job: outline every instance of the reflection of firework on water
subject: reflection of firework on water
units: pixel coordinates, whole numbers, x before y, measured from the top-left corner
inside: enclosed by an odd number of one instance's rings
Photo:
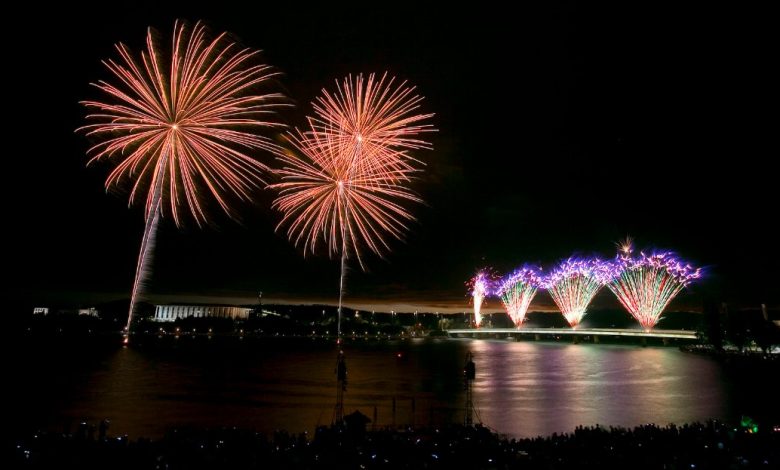
[[[204,206],[206,198],[213,198],[226,213],[231,214],[229,196],[251,201],[253,190],[261,184],[260,175],[267,167],[245,153],[257,149],[278,153],[278,146],[258,132],[281,126],[271,118],[274,110],[280,105],[282,96],[275,93],[262,94],[255,91],[258,86],[271,80],[276,74],[266,65],[256,63],[256,53],[233,44],[224,33],[209,41],[204,25],[198,24],[191,28],[176,22],[170,51],[158,46],[150,29],[147,36],[147,50],[137,57],[123,44],[116,45],[120,58],[103,62],[114,77],[114,84],[102,80],[94,85],[106,95],[105,101],[86,101],[82,103],[91,111],[87,118],[91,123],[79,129],[99,142],[89,150],[93,160],[115,160],[117,164],[106,180],[106,188],[126,184],[131,187],[130,202],[146,194],[146,224],[137,266],[128,321],[129,328],[147,267],[159,217],[167,210],[179,226],[185,213],[191,215],[199,226],[208,221]]]
[[[526,314],[531,303],[538,289],[542,284],[541,269],[530,267],[524,267],[517,270],[503,279],[497,287],[495,292],[501,299],[507,313],[516,327],[520,327],[525,320]]]
[[[582,259],[570,259],[560,263],[544,280],[544,285],[568,322],[574,328],[579,324],[586,313],[587,307],[598,291],[613,278],[612,264],[596,258]]]
[[[474,327],[480,327],[482,320],[481,310],[486,297],[492,293],[496,283],[498,276],[492,268],[484,268],[479,270],[475,276],[469,280],[466,284],[468,292],[472,299],[474,311]]]
[[[686,286],[701,276],[701,269],[695,269],[669,252],[661,252],[648,255],[641,253],[639,257],[632,257],[629,249],[628,254],[620,254],[614,264],[615,271],[613,280],[607,284],[610,289],[617,297],[621,303],[645,330],[650,330],[657,324],[663,311],[675,296]]]

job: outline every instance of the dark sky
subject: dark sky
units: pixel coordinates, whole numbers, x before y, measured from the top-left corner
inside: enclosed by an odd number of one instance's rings
[[[675,6],[651,9],[599,8],[573,3],[531,8],[515,13],[474,3],[468,10],[435,9],[367,2],[368,11],[342,6],[311,10],[301,5],[270,6],[254,1],[251,7],[215,2],[208,8],[114,3],[95,9],[69,6],[60,10],[36,7],[7,20],[4,76],[7,119],[2,190],[7,210],[4,218],[9,298],[20,303],[72,302],[83,304],[128,296],[143,227],[141,208],[127,209],[125,198],[103,191],[106,166],[85,168],[87,140],[72,131],[84,122],[79,100],[99,96],[87,83],[108,77],[99,60],[113,56],[112,45],[121,40],[138,51],[149,25],[169,36],[175,18],[206,21],[214,32],[230,31],[247,46],[263,49],[265,59],[285,73],[282,82],[299,107],[282,116],[290,125],[301,125],[320,89],[349,73],[385,71],[414,83],[425,98],[424,111],[435,112],[434,152],[417,153],[428,165],[416,187],[428,204],[412,209],[418,220],[404,242],[396,243],[386,260],[370,258],[368,272],[350,271],[347,296],[354,301],[436,307],[467,305],[462,282],[485,263],[505,271],[525,262],[550,263],[574,253],[614,255],[614,242],[630,233],[641,247],[669,248],[707,269],[707,277],[686,297],[694,304],[704,295],[748,305],[780,302],[777,247],[778,191],[776,105],[769,105],[777,80],[768,16],[758,11],[713,10]],[[258,196],[258,205],[241,208],[242,226],[216,216],[217,229],[175,228],[170,220],[161,225],[149,291],[155,300],[185,300],[203,297],[253,297],[258,290],[274,300],[337,299],[338,263],[322,257],[305,258],[273,229],[280,216],[269,209],[271,193]]]

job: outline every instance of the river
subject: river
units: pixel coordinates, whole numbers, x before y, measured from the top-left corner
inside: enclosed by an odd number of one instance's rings
[[[743,414],[777,419],[772,373],[725,364],[708,357],[685,353],[673,347],[645,347],[618,345],[458,339],[410,339],[395,341],[350,341],[344,345],[348,371],[345,412],[361,411],[381,425],[463,423],[465,395],[462,371],[467,352],[472,352],[477,369],[474,390],[475,420],[509,436],[524,437],[571,431],[579,424],[632,426],[645,423],[682,423],[713,418],[735,420]],[[154,437],[174,426],[238,426],[268,432],[281,428],[294,432],[311,431],[319,424],[330,424],[334,410],[336,349],[331,342],[307,339],[214,338],[182,336],[139,340],[129,347],[119,347],[116,341],[24,341],[15,349],[10,372],[15,378],[6,386],[12,427],[60,429],[66,422],[111,420],[109,433]]]

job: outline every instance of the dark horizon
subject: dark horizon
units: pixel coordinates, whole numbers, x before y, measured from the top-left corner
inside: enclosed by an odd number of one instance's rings
[[[301,126],[319,90],[350,73],[388,72],[415,85],[424,99],[422,111],[435,113],[434,150],[415,154],[428,165],[415,187],[427,204],[411,208],[417,218],[404,242],[395,242],[385,260],[369,256],[365,274],[354,263],[347,279],[346,303],[468,306],[464,283],[481,266],[490,265],[504,272],[527,262],[549,265],[572,254],[614,256],[616,242],[631,234],[638,248],[670,249],[705,270],[705,276],[669,308],[699,309],[704,298],[754,308],[763,303],[780,306],[777,237],[772,221],[778,214],[777,173],[768,155],[777,154],[768,118],[770,29],[757,13],[678,5],[643,11],[629,6],[600,10],[588,5],[569,4],[528,10],[517,16],[496,10],[453,12],[411,8],[370,11],[222,6],[219,10],[184,5],[149,8],[112,6],[97,10],[71,6],[23,12],[9,29],[15,35],[10,59],[17,82],[10,91],[13,140],[24,143],[22,152],[9,155],[3,192],[8,205],[10,278],[3,296],[17,307],[40,303],[94,302],[129,297],[143,225],[142,209],[128,209],[125,195],[106,195],[102,186],[108,165],[86,167],[88,140],[73,131],[82,124],[85,111],[77,102],[98,96],[88,83],[109,77],[99,61],[114,57],[113,45],[121,41],[139,52],[149,25],[168,38],[175,18],[206,21],[213,33],[228,31],[247,46],[263,50],[264,59],[284,73],[281,83],[298,106],[282,115],[290,126]],[[290,301],[338,301],[338,263],[321,255],[305,257],[274,229],[280,215],[270,210],[271,191],[260,192],[257,204],[240,207],[241,224],[215,213],[215,228],[178,230],[168,218],[160,226],[148,298],[256,297]],[[596,304],[617,305],[607,292],[600,293]]]

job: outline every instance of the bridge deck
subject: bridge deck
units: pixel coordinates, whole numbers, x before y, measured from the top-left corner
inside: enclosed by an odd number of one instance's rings
[[[694,340],[697,339],[695,331],[685,330],[652,330],[648,332],[638,329],[584,328],[580,329],[556,328],[480,328],[478,329],[454,329],[444,330],[450,335],[496,334],[518,335],[538,334],[545,335],[569,335],[592,336],[615,336],[657,338],[688,339]]]

